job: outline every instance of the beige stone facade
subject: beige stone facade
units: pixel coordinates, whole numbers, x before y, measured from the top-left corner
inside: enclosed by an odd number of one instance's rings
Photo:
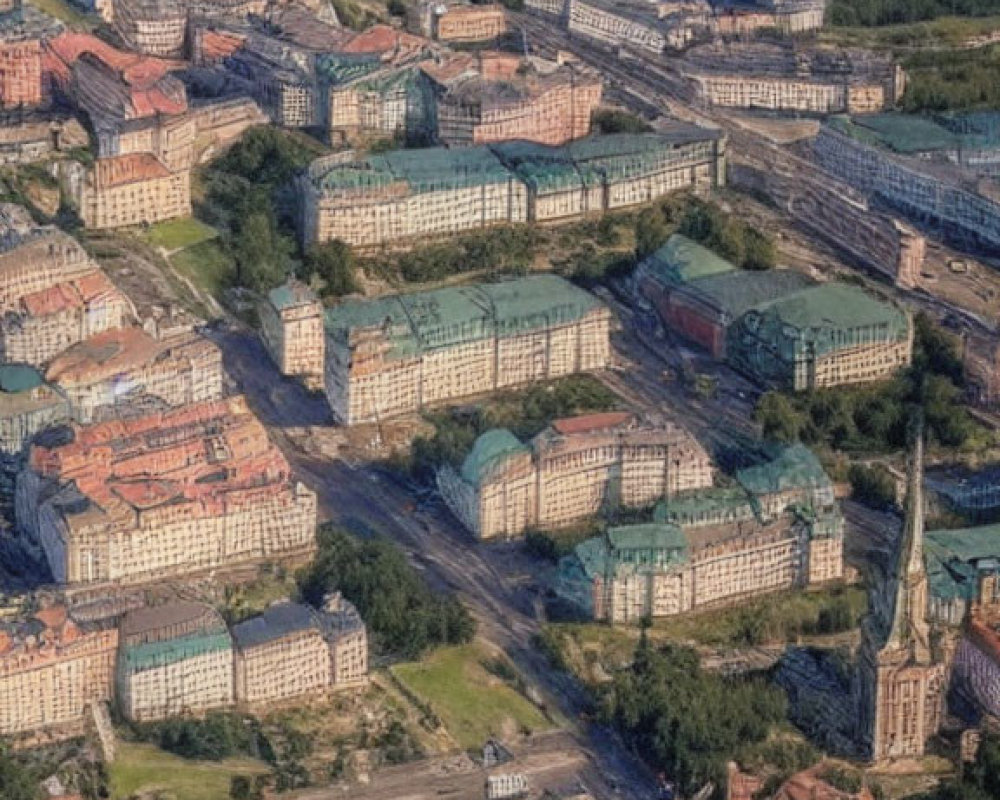
[[[0,324],[0,353],[4,361],[31,364],[39,367],[67,347],[90,336],[123,326],[134,313],[129,301],[108,279],[76,240],[53,226],[37,226],[21,206],[8,204],[0,207],[0,311],[4,315]]]
[[[70,618],[64,607],[51,607],[37,613],[32,621],[21,623],[8,623],[0,626],[0,734],[7,736],[45,733],[55,740],[82,734],[88,705],[110,700],[118,634],[115,628],[79,623]]]
[[[124,615],[120,627],[115,683],[115,698],[119,709],[128,719],[139,721],[155,720],[183,714],[195,714],[231,705],[233,701],[233,649],[224,621],[214,609],[197,603],[176,602],[166,605],[141,608]]]
[[[22,453],[26,445],[34,435],[52,425],[66,422],[71,418],[69,402],[57,388],[42,383],[39,373],[26,367],[6,365],[0,367],[0,455],[17,455]]]
[[[50,363],[46,375],[48,381],[59,388],[69,401],[76,421],[89,424],[103,412],[134,401],[153,398],[175,407],[221,399],[223,392],[222,352],[210,341],[192,332],[156,339],[137,327],[107,332],[79,343],[68,349]]]
[[[525,447],[506,431],[489,431],[480,438],[459,472],[446,465],[438,475],[438,487],[447,505],[471,532],[483,539],[521,535],[529,528],[549,529],[563,527],[592,517],[602,511],[621,507],[640,508],[652,505],[663,497],[712,486],[713,470],[708,454],[689,433],[672,425],[663,429],[639,428],[630,414],[608,413],[557,421]]]
[[[487,41],[501,36],[507,29],[505,12],[503,6],[498,4],[480,5],[452,6],[439,15],[435,15],[434,30],[435,38],[443,42],[468,42]]]
[[[258,707],[328,690],[363,685],[368,677],[367,633],[354,607],[338,595],[329,595],[323,609],[317,611],[307,606],[285,602],[274,604],[262,614],[237,625],[232,629],[236,652],[234,687],[237,701],[250,707]]]
[[[307,286],[296,280],[270,291],[260,308],[261,334],[264,342],[283,375],[301,377],[309,388],[323,388],[325,344],[325,337],[323,325],[323,306]]]
[[[88,228],[113,228],[152,223],[178,217],[191,216],[190,169],[172,172],[150,153],[142,152],[98,160],[81,181],[78,202],[80,216]]]
[[[129,49],[150,55],[163,56],[178,56],[183,50],[187,21],[187,11],[183,4],[172,0],[112,0],[111,11],[114,27]]]
[[[346,303],[328,311],[325,379],[326,393],[336,418],[345,424],[378,421],[453,400],[606,367],[610,360],[610,311],[590,295],[555,276],[544,275],[497,284],[484,284]]]
[[[943,718],[948,678],[947,657],[943,657],[940,642],[933,642],[928,617],[928,581],[924,558],[923,448],[922,435],[919,431],[910,465],[905,520],[898,553],[885,582],[872,589],[869,615],[863,622],[855,694],[859,744],[870,761],[880,764],[903,758],[919,758],[925,754],[928,742],[939,730]]]
[[[124,422],[117,421],[76,428],[73,443],[49,448],[33,447],[28,465],[18,478],[16,506],[19,527],[43,547],[56,582],[76,585],[114,582],[119,585],[151,581],[309,552],[314,545],[316,495],[292,477],[289,465],[241,397],[214,402],[201,403]]]
[[[523,140],[558,145],[590,133],[591,117],[601,100],[602,82],[598,72],[576,62],[561,63],[503,53],[483,52],[474,57],[460,55],[452,59],[461,63],[426,64],[421,67],[435,88],[437,140],[450,146],[481,144],[511,140]]]
[[[552,221],[635,206],[685,188],[710,188],[725,184],[726,144],[720,133],[677,122],[654,134],[598,136],[572,141],[556,151],[523,141],[452,149],[435,148],[394,152],[355,161],[339,153],[316,160],[299,182],[302,199],[301,236],[304,244],[340,239],[355,247],[369,249],[392,242],[449,234],[508,223]]]

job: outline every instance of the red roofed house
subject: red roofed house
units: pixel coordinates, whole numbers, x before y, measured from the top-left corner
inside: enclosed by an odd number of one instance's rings
[[[290,466],[241,396],[223,400],[199,403],[135,419],[75,427],[73,441],[57,447],[32,447],[27,466],[19,477],[16,504],[19,526],[42,546],[56,582],[73,585],[103,583],[134,584],[308,553],[314,546],[316,495],[293,477]]]

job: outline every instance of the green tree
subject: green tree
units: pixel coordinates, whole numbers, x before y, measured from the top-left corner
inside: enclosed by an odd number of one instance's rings
[[[785,395],[778,392],[767,392],[761,397],[755,410],[755,420],[762,425],[764,437],[784,442],[793,442],[798,440],[803,427],[803,420],[789,398]]]
[[[318,556],[299,578],[300,592],[310,602],[317,606],[328,591],[338,590],[358,608],[378,649],[394,656],[416,658],[429,648],[441,644],[456,644],[470,641],[475,632],[475,622],[467,610],[455,596],[434,594],[409,564],[400,550],[388,540],[362,540],[332,526],[323,526],[318,533]]]
[[[29,768],[11,755],[4,744],[0,744],[0,796],[6,800],[35,800],[38,795],[39,778],[33,774]]]
[[[350,247],[341,240],[334,240],[313,246],[307,252],[305,258],[305,267],[307,274],[317,276],[323,280],[322,295],[338,297],[358,291],[354,254]]]
[[[671,233],[671,228],[661,209],[657,208],[648,208],[639,213],[635,223],[636,257],[641,259],[650,255],[662,246],[667,240]]]
[[[772,269],[776,263],[776,249],[773,241],[769,238],[755,229],[748,228],[744,234],[744,242],[745,252],[742,266],[747,269],[754,270],[765,270]]]
[[[653,130],[650,124],[632,113],[619,109],[597,109],[592,116],[592,124],[595,129],[602,134],[628,133],[635,134],[647,133]]]
[[[848,477],[852,490],[852,497],[862,504],[877,509],[884,509],[894,506],[896,498],[896,489],[895,482],[891,475],[883,468],[855,464],[850,467]]]
[[[242,221],[233,236],[232,248],[237,267],[237,284],[259,292],[266,291],[282,283],[287,274],[290,259],[289,244],[277,230],[273,217],[265,212],[254,212]]]

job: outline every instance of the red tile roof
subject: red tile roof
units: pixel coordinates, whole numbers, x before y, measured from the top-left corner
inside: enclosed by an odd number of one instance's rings
[[[387,25],[382,24],[372,26],[354,37],[342,47],[342,52],[349,53],[372,53],[387,54],[396,51],[406,51],[417,52],[430,44],[428,40],[399,30]]]
[[[565,435],[578,434],[620,427],[630,422],[633,418],[632,414],[625,412],[605,412],[560,419],[554,421],[551,426],[559,433]]]
[[[100,269],[66,282],[60,283],[24,296],[21,301],[24,308],[30,316],[43,316],[57,313],[73,308],[80,308],[104,296],[109,297],[119,291]]]
[[[121,185],[133,182],[169,177],[171,173],[156,157],[149,153],[134,153],[126,155],[96,159],[93,173],[95,182],[98,186],[107,187]]]

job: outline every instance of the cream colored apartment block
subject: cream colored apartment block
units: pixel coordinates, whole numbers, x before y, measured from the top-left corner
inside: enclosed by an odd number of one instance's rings
[[[501,36],[507,29],[504,7],[498,4],[482,5],[453,6],[441,14],[436,15],[434,26],[435,38],[441,41],[473,42],[490,40]]]
[[[187,11],[183,4],[169,0],[111,0],[109,17],[113,20],[114,27],[131,50],[154,56],[173,56],[182,54],[187,24]]]
[[[541,275],[508,282],[393,296],[372,301],[349,302],[327,311],[325,389],[335,416],[346,424],[378,421],[446,401],[604,367],[610,362],[610,311],[593,297],[556,276]],[[439,308],[441,314],[427,314],[428,310]]]
[[[439,491],[452,512],[473,533],[482,538],[518,536],[530,528],[552,529],[567,526],[619,507],[641,508],[652,505],[663,497],[712,485],[714,471],[707,453],[691,435],[674,425],[663,429],[638,428],[630,414],[608,413],[556,421],[526,447],[505,430],[488,431],[476,443],[459,472],[446,465],[437,476]]]
[[[158,669],[149,669],[132,675],[127,689],[119,694],[118,701],[129,718],[138,721],[155,720],[225,707],[232,703],[232,687],[233,655],[231,650],[219,650],[173,663]]]
[[[223,393],[222,351],[211,341],[191,332],[155,339],[139,328],[114,330],[71,346],[51,362],[46,374],[47,380],[59,387],[71,403],[74,418],[81,423],[93,422],[101,410],[114,408],[140,398],[157,398],[172,407],[220,399]]]
[[[20,528],[43,546],[55,580],[60,583],[138,583],[308,552],[314,545],[316,495],[292,477],[287,461],[268,439],[267,432],[249,410],[243,397],[217,401],[197,403],[131,420],[77,427],[74,442],[60,447],[32,449],[28,465],[18,477],[16,508]]]
[[[755,108],[773,110],[789,110],[820,113],[860,113],[880,111],[886,107],[884,87],[879,84],[850,85],[833,82],[826,83],[797,80],[781,77],[728,75],[702,75],[694,78],[700,98],[712,105],[728,107]]]
[[[267,348],[283,375],[301,377],[310,388],[322,388],[323,382],[325,347],[325,335],[323,327],[323,306],[307,286],[297,281],[290,282],[271,291],[260,307],[261,334]]]
[[[94,169],[88,170],[81,183],[79,195],[79,211],[86,227],[99,229],[125,227],[157,222],[191,215],[190,188],[190,169],[186,168],[172,172],[150,153],[133,153],[132,154],[97,160]]]
[[[39,612],[36,618],[42,622],[41,629],[16,623],[6,625],[0,633],[0,735],[11,736],[44,732],[56,740],[82,734],[87,706],[111,699],[117,629],[79,624],[68,618],[64,608],[52,607]]]
[[[795,373],[800,377],[795,386],[797,390],[870,382],[887,379],[912,361],[912,327],[909,335],[904,341],[886,342],[875,345],[858,347],[836,351],[807,363]]]
[[[329,650],[319,630],[307,630],[289,635],[277,640],[239,651],[235,671],[236,698],[249,705],[261,705],[324,690],[331,685],[331,662]]]

